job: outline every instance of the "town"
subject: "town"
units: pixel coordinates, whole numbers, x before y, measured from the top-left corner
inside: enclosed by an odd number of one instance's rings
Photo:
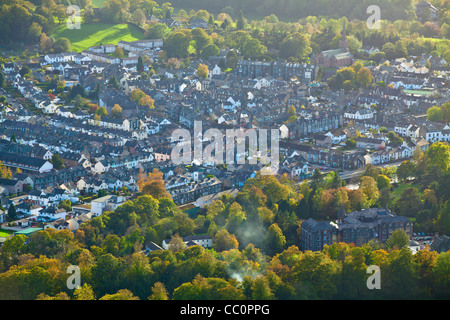
[[[389,54],[389,46],[362,45],[355,51],[355,27],[346,19],[336,20],[339,31],[331,49],[308,51],[297,61],[281,53],[273,59],[248,53],[248,46],[218,47],[209,40],[212,23],[197,13],[184,26],[174,15],[144,16],[143,24],[188,29],[195,42],[195,53],[188,59],[174,56],[174,40],[170,37],[101,43],[79,51],[47,50],[45,37],[29,51],[34,54],[8,59],[7,49],[2,52],[3,62],[0,67],[0,243],[18,235],[30,235],[46,229],[77,231],[86,223],[126,204],[137,203],[142,195],[148,194],[145,183],[153,179],[161,181],[167,194],[179,210],[195,221],[200,212],[210,212],[216,200],[232,198],[245,191],[249,181],[258,181],[268,162],[255,160],[268,156],[277,169],[269,173],[277,179],[286,179],[299,190],[318,181],[341,181],[336,189],[345,185],[350,189],[364,189],[363,177],[371,170],[395,171],[389,178],[387,189],[395,191],[403,183],[414,181],[411,166],[429,150],[450,143],[450,75],[449,56],[436,51],[405,54]],[[302,250],[320,251],[334,243],[343,242],[361,246],[375,240],[386,245],[395,229],[403,229],[410,240],[408,244],[413,253],[429,248],[441,252],[449,250],[448,234],[426,227],[423,221],[396,211],[388,198],[382,208],[376,200],[370,205],[337,201],[331,209],[317,209],[320,214],[306,215],[298,229],[302,231],[297,246]],[[210,132],[271,132],[268,144],[260,145],[258,150],[243,150],[246,140],[226,151],[232,151],[231,161],[216,161],[204,155],[213,150],[216,157],[225,150],[221,134],[212,143]],[[187,247],[199,245],[205,249],[216,247],[215,240],[204,227],[203,232],[191,233],[181,239]],[[160,242],[150,240],[143,245],[142,252],[169,250],[172,236]],[[428,9],[436,20],[438,9],[423,0],[417,7],[417,17]],[[234,41],[252,42],[239,33]],[[181,148],[184,161],[173,151]],[[195,129],[199,122],[203,128],[200,133]],[[183,139],[173,133],[187,133]],[[201,40],[210,43],[200,48]],[[273,200],[277,208],[283,205]]]

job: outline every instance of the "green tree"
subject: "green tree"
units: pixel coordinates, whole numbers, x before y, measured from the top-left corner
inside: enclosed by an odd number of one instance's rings
[[[289,59],[290,58],[301,61],[311,53],[312,51],[310,44],[309,37],[302,33],[296,33],[287,36],[281,43],[280,48],[279,54],[281,58]]]
[[[169,300],[168,293],[163,283],[161,282],[156,282],[152,288],[152,293],[148,298],[148,300]]]
[[[386,188],[390,188],[391,186],[391,180],[385,175],[378,175],[377,180],[377,186],[379,190]]]
[[[386,245],[388,249],[395,249],[393,248],[401,249],[408,246],[409,244],[409,237],[404,229],[395,229],[391,234],[389,238],[386,242]]]
[[[275,223],[268,228],[265,238],[265,247],[269,255],[273,256],[276,252],[277,253],[281,252],[286,244],[286,237],[284,236],[282,231],[280,227]]]
[[[8,207],[8,218],[11,220],[15,220],[17,215],[16,208],[14,205],[14,203],[10,203],[12,204]]]
[[[53,44],[53,51],[56,53],[69,52],[71,49],[71,43],[69,39],[63,37],[56,40]]]
[[[243,10],[240,10],[238,16],[236,23],[236,28],[239,30],[245,29],[246,21],[246,20],[242,11]]]

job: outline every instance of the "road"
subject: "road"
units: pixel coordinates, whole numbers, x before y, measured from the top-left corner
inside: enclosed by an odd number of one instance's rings
[[[362,175],[365,171],[365,167],[363,167],[356,170],[343,170],[341,176],[340,174],[341,179],[346,180],[354,178]],[[395,166],[399,167],[398,166],[406,159],[402,159],[402,160],[396,162],[380,164],[378,165],[373,165],[376,167],[385,168]],[[332,171],[338,169],[325,169],[324,167],[316,165],[312,165],[311,167],[311,171],[315,169],[316,168],[318,168],[322,174],[327,174]],[[322,168],[324,169],[319,169]]]

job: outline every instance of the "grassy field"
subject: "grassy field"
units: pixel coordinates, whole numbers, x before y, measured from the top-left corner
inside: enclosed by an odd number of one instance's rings
[[[92,0],[92,3],[93,7],[97,7],[99,8],[103,7],[105,2],[107,1],[105,0]]]
[[[129,41],[140,40],[144,39],[144,34],[135,27],[127,24],[116,24],[118,25],[102,23],[82,23],[80,29],[67,29],[66,23],[59,25],[53,34],[54,39],[58,39],[64,37],[69,39],[72,44],[72,50],[79,52],[87,49],[92,46],[96,46],[102,44],[117,44],[120,40]]]
[[[11,235],[12,233],[12,231],[0,229],[0,237],[7,237]]]

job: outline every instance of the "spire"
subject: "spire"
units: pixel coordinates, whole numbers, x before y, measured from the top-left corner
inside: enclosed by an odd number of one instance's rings
[[[342,221],[346,216],[346,212],[343,206],[342,205],[338,213],[338,221]]]

